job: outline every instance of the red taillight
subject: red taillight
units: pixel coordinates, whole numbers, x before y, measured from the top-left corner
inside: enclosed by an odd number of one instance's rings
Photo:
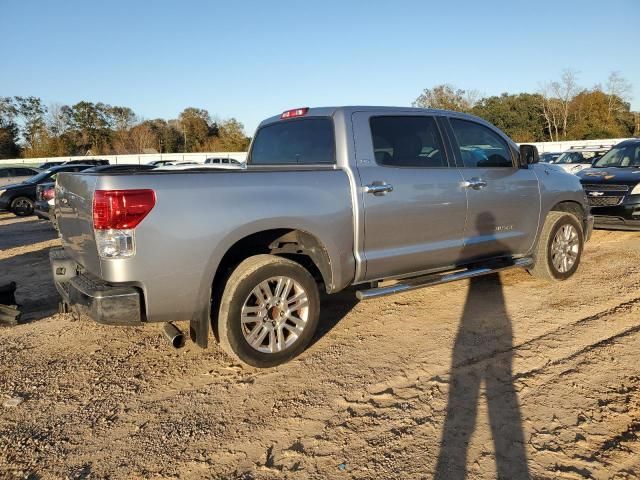
[[[48,200],[52,200],[55,196],[55,190],[52,186],[51,188],[44,189],[41,193],[42,199],[48,201]]]
[[[133,229],[142,221],[155,205],[156,200],[155,191],[148,189],[141,189],[137,190],[96,190],[94,194],[93,205],[93,217],[94,229],[100,230],[111,229]]]
[[[308,107],[303,107],[305,108],[299,108],[286,111],[281,114],[281,119],[285,119],[303,116],[307,113],[309,109]]]

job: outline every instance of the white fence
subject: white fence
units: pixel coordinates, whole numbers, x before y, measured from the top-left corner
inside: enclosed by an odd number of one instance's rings
[[[112,164],[144,164],[158,160],[171,160],[183,162],[191,162],[204,163],[205,159],[210,157],[221,158],[232,158],[242,162],[246,161],[247,152],[204,152],[202,153],[173,153],[153,154],[109,155],[75,156],[58,157],[26,158],[0,160],[0,165],[5,164],[41,164],[47,162],[77,160],[100,159],[106,159]]]
[[[562,152],[573,147],[596,146],[611,146],[628,139],[626,138],[620,138],[616,139],[608,139],[586,140],[563,141],[557,142],[547,142],[531,143],[537,146],[539,153],[552,152]]]

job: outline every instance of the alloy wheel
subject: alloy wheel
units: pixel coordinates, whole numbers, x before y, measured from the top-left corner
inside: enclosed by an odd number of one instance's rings
[[[254,287],[242,306],[241,313],[241,327],[244,338],[251,347],[258,351],[265,353],[275,353],[283,351],[295,343],[301,335],[309,318],[309,296],[300,283],[289,277],[283,276],[276,276],[263,281]]]

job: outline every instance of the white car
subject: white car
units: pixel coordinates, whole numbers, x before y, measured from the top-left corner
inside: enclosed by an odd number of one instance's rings
[[[35,168],[27,167],[0,167],[0,186],[12,184],[19,183],[38,174],[41,170]]]
[[[580,171],[586,168],[590,168],[594,161],[598,159],[613,147],[610,145],[601,145],[599,146],[572,147],[564,152],[556,159],[549,163],[559,167],[569,173],[576,174]]]
[[[176,165],[175,164],[179,162],[175,160],[158,160],[154,161],[148,162],[149,165],[162,166]]]
[[[244,163],[234,158],[220,157],[211,157],[206,159],[204,163],[207,164],[227,166],[231,166],[237,168],[244,168]]]

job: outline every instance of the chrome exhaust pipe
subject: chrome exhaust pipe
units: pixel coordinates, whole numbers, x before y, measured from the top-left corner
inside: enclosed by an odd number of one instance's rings
[[[184,346],[185,342],[184,334],[174,324],[170,323],[165,323],[162,328],[164,335],[169,341],[174,348],[178,349]]]

